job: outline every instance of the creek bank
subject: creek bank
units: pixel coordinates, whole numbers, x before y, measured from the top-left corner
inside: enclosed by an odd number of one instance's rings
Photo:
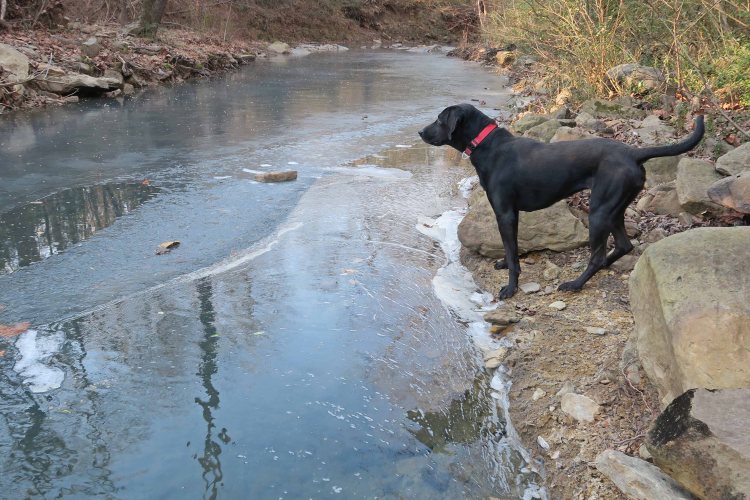
[[[693,239],[704,231],[728,231],[737,236],[750,221],[746,215],[750,155],[719,126],[712,128],[697,150],[676,158],[650,160],[645,165],[648,190],[644,190],[626,212],[626,228],[635,250],[596,276],[577,294],[558,292],[556,286],[579,275],[589,259],[588,248],[556,251],[525,245],[519,285],[534,285],[532,293],[518,293],[498,308],[521,316],[517,322],[492,331],[493,338],[503,338],[514,347],[503,352],[502,363],[492,360],[487,369],[502,368],[511,379],[509,413],[523,443],[542,461],[551,498],[641,498],[629,487],[646,483],[671,488],[673,498],[715,498],[714,493],[742,491],[745,486],[737,469],[747,471],[746,455],[738,454],[730,438],[720,436],[722,428],[743,428],[747,416],[711,426],[710,439],[697,444],[694,435],[675,433],[673,441],[650,437],[664,407],[685,390],[707,386],[696,378],[703,366],[677,352],[685,364],[671,376],[690,374],[686,382],[669,391],[661,382],[640,337],[655,335],[638,325],[655,314],[636,310],[635,302],[649,303],[638,289],[634,266],[644,267],[642,253],[653,254],[662,243],[666,245],[684,235],[690,239],[685,255],[704,260],[700,263],[665,257],[661,272],[675,272],[692,283],[706,273],[717,277],[715,286],[679,286],[681,307],[689,308],[692,294],[726,315],[701,322],[704,331],[697,350],[712,349],[705,336],[720,339],[722,356],[715,364],[729,363],[735,377],[720,387],[747,387],[742,361],[734,360],[748,350],[744,304],[750,303],[750,284],[739,270],[749,257],[750,243],[723,250],[724,237],[710,235],[712,250],[698,250]],[[518,134],[545,141],[578,140],[593,136],[613,138],[639,147],[674,142],[689,133],[693,112],[688,104],[659,108],[630,97],[611,100],[592,99],[575,107],[565,96],[524,95],[521,90],[514,106],[502,111],[511,119],[502,124]],[[507,280],[507,271],[494,269],[494,260],[504,252],[485,194],[479,188],[471,194],[468,213],[482,213],[462,221],[462,262],[471,270],[479,287],[495,294]],[[582,224],[587,225],[588,195],[580,192],[561,205]],[[713,472],[713,485],[731,476],[737,482],[726,489],[697,489],[695,477],[700,470]],[[508,56],[495,49],[467,53],[469,58],[495,66],[507,66]],[[537,212],[537,219],[551,223],[537,232],[555,240],[556,218],[548,209]],[[522,56],[513,58],[511,80],[519,81],[534,61]],[[632,78],[640,74],[656,82],[658,74],[626,68],[628,74],[613,72],[613,78]],[[739,282],[724,280],[718,270],[726,268]],[[699,461],[685,462],[694,449],[701,452]],[[670,315],[682,326],[689,323],[684,315]],[[681,334],[673,331],[665,334],[674,343]],[[720,470],[700,465],[720,462]],[[569,232],[563,231],[558,240],[565,241]],[[693,472],[674,474],[680,467]],[[697,428],[707,428],[696,416]],[[718,447],[726,452],[712,454]],[[715,126],[720,120],[709,117]]]
[[[259,58],[286,57],[302,57],[314,53],[347,51],[348,47],[329,43],[304,43],[293,47],[283,42],[249,42],[236,40],[224,41],[216,37],[185,30],[166,28],[160,30],[156,40],[135,37],[118,25],[88,25],[71,22],[68,27],[53,31],[40,29],[22,31],[0,32],[0,115],[14,110],[36,108],[74,102],[83,97],[115,98],[135,95],[140,89],[157,85],[175,85],[191,79],[213,77],[251,63]],[[376,39],[365,47],[417,50],[428,52],[443,51],[442,46],[408,47],[396,42],[388,44]]]
[[[132,36],[117,25],[83,25],[73,22],[71,27],[53,32],[41,29],[0,33],[0,65],[6,69],[0,75],[0,80],[20,83],[14,87],[0,89],[1,113],[9,110],[35,108],[77,101],[79,97],[100,96],[113,98],[133,94],[139,89],[155,85],[170,85],[180,83],[188,79],[211,77],[233,69],[267,55],[266,44],[257,43],[229,42],[183,30],[165,29],[161,31],[158,40],[145,39]],[[26,71],[9,74],[4,63],[9,54],[16,58],[23,58],[27,66]]]

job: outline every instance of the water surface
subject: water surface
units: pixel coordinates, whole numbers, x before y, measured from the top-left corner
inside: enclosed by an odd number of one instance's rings
[[[152,91],[122,103],[95,101],[12,119],[0,124],[0,212],[4,274],[0,274],[0,323],[30,321],[33,327],[13,342],[0,340],[0,410],[0,490],[11,497],[196,498],[449,498],[518,497],[535,476],[520,473],[523,460],[509,444],[477,350],[463,322],[435,296],[432,280],[446,259],[439,245],[416,229],[417,221],[464,204],[455,185],[466,173],[457,155],[416,143],[416,131],[448,104],[474,98],[501,105],[505,92],[495,77],[468,63],[424,54],[355,52],[257,64],[222,79]],[[246,171],[282,168],[299,170],[296,183],[257,184]],[[155,255],[158,243],[178,239],[182,244],[168,255]]]

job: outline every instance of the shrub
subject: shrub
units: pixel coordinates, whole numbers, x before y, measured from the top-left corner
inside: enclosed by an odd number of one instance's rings
[[[605,70],[618,64],[632,62],[658,67],[667,77],[667,85],[691,94],[700,94],[708,84],[720,91],[719,95],[747,104],[750,81],[748,74],[750,27],[750,10],[744,0],[512,0],[497,6],[486,26],[486,36],[497,45],[513,43],[536,55],[548,69],[549,87],[569,87],[578,95],[606,94],[610,89]],[[621,94],[634,89],[617,89]]]

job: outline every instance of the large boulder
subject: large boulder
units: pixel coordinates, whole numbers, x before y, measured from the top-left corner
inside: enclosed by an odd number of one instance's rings
[[[630,278],[630,299],[634,322],[634,336],[643,368],[658,390],[663,407],[688,389],[699,388],[716,389],[750,387],[750,275],[747,271],[747,263],[750,259],[750,227],[698,228],[671,236],[649,246],[638,261]]]
[[[689,213],[698,215],[707,212],[714,214],[719,214],[725,211],[722,207],[711,200],[708,194],[709,187],[722,178],[709,161],[685,157],[678,162],[676,185],[678,198],[683,210]]]
[[[712,499],[750,499],[750,434],[746,431],[750,425],[750,388],[709,391],[704,389],[690,390],[676,398],[656,420],[647,437],[646,446],[655,464],[699,498]]]
[[[741,173],[744,171],[750,171],[750,141],[725,154],[717,159],[715,168],[720,173],[726,175],[736,175]]]
[[[520,254],[546,249],[562,251],[584,246],[588,241],[588,233],[582,222],[572,215],[565,201],[561,201],[545,209],[533,212],[521,212],[519,221],[518,240]],[[495,215],[483,190],[477,189],[469,199],[470,209],[458,228],[458,236],[463,246],[471,251],[490,258],[502,258],[504,253]]]
[[[630,499],[647,500],[692,500],[693,496],[657,467],[643,460],[625,454],[621,452],[609,449],[599,454],[595,460],[595,465],[598,470],[607,477]]]
[[[632,63],[617,65],[607,70],[606,75],[612,84],[623,87],[629,90],[654,90],[659,88],[665,83],[665,78],[663,74],[659,69]]]
[[[674,181],[677,176],[677,167],[681,157],[679,156],[668,156],[650,159],[643,164],[646,171],[646,187],[653,187],[659,184]]]
[[[29,70],[29,61],[26,56],[14,48],[8,45],[0,43],[0,65],[6,74],[4,78],[7,78],[9,83],[22,81],[28,78]],[[23,85],[15,85],[11,89],[16,92],[23,92]]]
[[[35,80],[35,85],[41,90],[61,95],[67,95],[75,92],[80,96],[95,95],[114,90],[122,86],[122,78],[99,77],[99,78],[77,73],[66,73],[68,74],[58,75],[49,74],[46,78]]]
[[[714,183],[708,190],[708,195],[711,200],[716,203],[723,206],[746,214],[750,214],[750,169],[740,174],[722,179]]]

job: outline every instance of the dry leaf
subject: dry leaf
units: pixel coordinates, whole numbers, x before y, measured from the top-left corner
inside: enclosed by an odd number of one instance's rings
[[[18,323],[14,325],[4,325],[0,324],[0,337],[13,337],[21,334],[28,330],[30,326],[30,322],[24,322],[22,323]]]

